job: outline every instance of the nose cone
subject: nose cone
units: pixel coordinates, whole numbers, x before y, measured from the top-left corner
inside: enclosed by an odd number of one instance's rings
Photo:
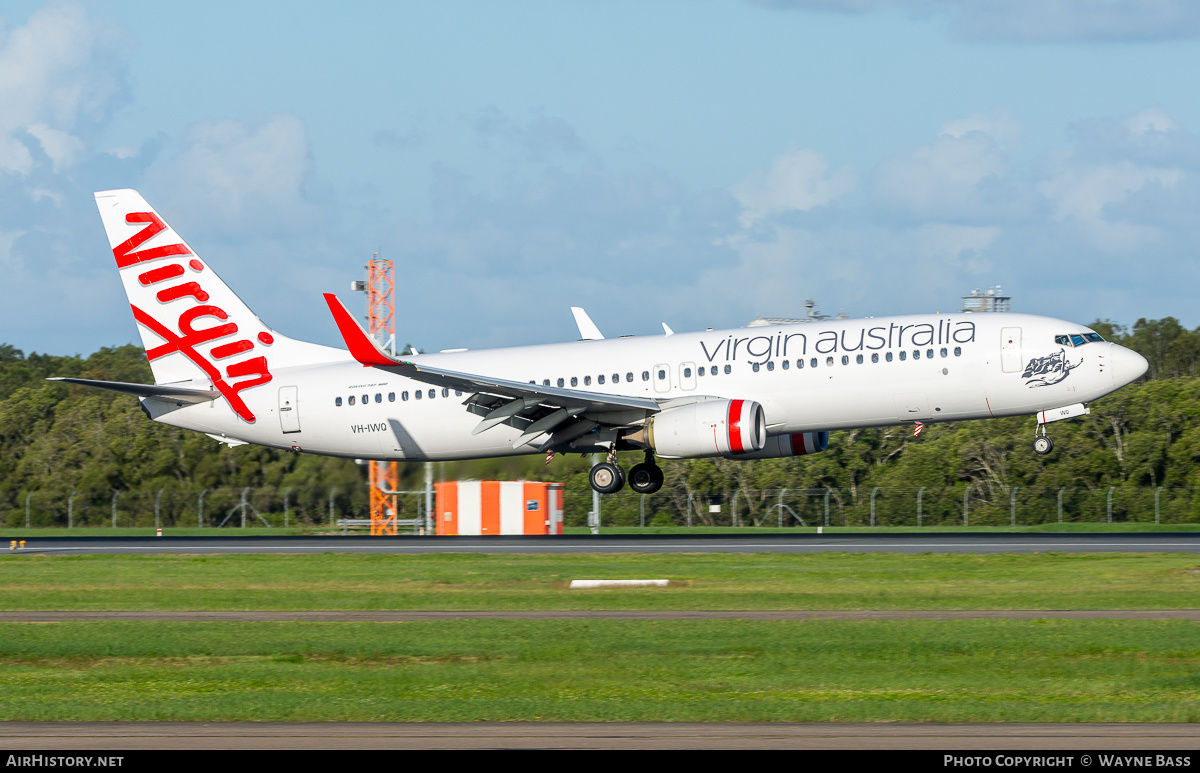
[[[1130,349],[1114,344],[1110,356],[1114,384],[1119,387],[1131,383],[1143,375],[1148,369],[1148,361],[1141,355]]]

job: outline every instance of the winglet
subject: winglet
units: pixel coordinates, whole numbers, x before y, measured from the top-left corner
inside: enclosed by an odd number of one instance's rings
[[[573,315],[580,333],[580,340],[603,340],[604,336],[583,308],[579,307],[571,307],[571,311]]]
[[[365,332],[336,296],[331,293],[325,293],[324,297],[334,318],[342,338],[353,357],[365,367],[394,365],[398,362],[389,358]]]

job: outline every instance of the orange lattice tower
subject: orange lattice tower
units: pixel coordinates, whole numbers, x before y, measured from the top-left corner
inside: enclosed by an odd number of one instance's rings
[[[394,265],[392,261],[379,259],[377,252],[367,264],[367,281],[368,333],[384,348],[395,354]],[[371,535],[397,535],[397,491],[399,483],[398,463],[373,461],[369,465]]]

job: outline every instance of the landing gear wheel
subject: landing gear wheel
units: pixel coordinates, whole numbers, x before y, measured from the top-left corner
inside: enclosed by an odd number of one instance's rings
[[[664,475],[660,467],[652,463],[643,462],[636,465],[630,469],[628,477],[630,488],[639,494],[651,494],[660,490],[664,482]]]
[[[1047,436],[1039,436],[1035,438],[1033,445],[1035,452],[1040,455],[1045,455],[1050,453],[1053,448],[1053,441]]]
[[[618,465],[607,462],[602,462],[595,465],[591,468],[589,477],[592,488],[600,494],[611,494],[620,490],[625,485],[625,475]]]

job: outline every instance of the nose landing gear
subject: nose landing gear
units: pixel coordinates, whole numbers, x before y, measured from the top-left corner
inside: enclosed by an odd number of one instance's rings
[[[1040,455],[1044,455],[1049,454],[1052,450],[1054,445],[1052,440],[1046,434],[1045,423],[1039,422],[1035,431],[1035,439],[1033,443],[1034,452]]]

